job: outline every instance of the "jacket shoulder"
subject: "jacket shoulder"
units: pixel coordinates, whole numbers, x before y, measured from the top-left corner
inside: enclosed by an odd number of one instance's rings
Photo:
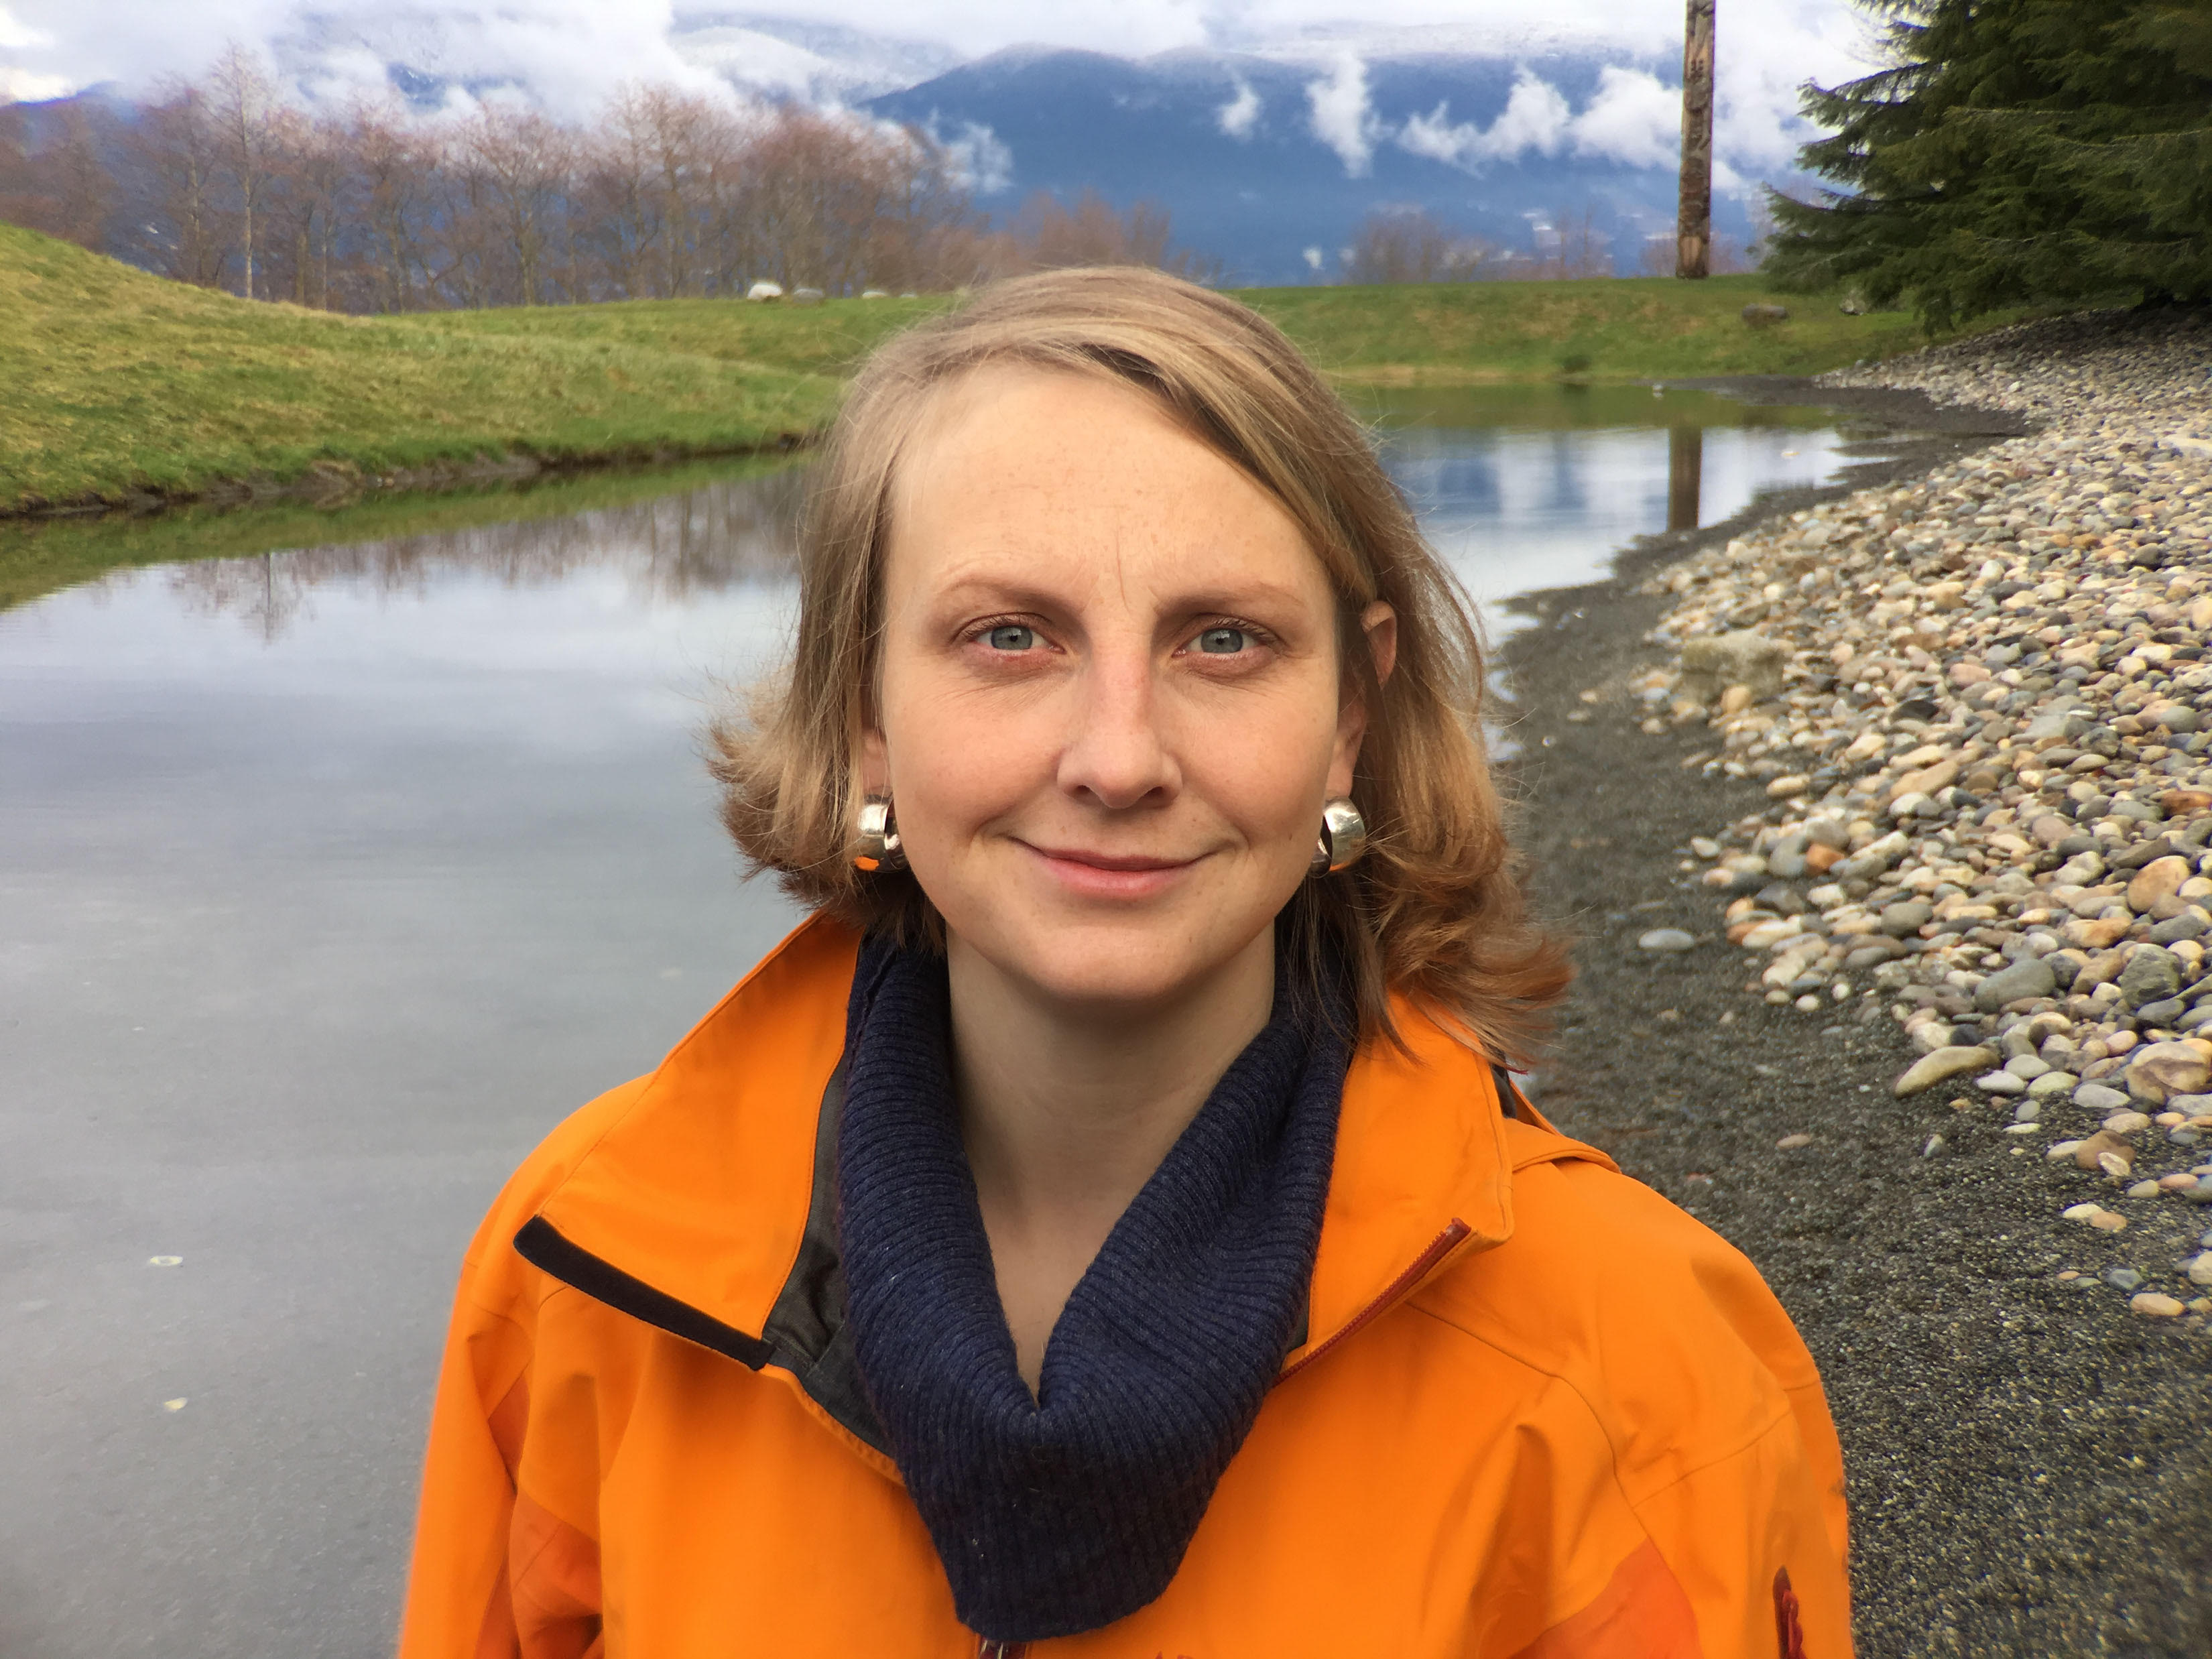
[[[1815,1367],[1788,1317],[1751,1262],[1718,1235],[1647,1187],[1601,1163],[1571,1154],[1523,1163],[1513,1176],[1514,1234],[1503,1243],[1465,1260],[1425,1288],[1415,1300],[1425,1311],[1575,1391],[1611,1445],[1622,1485],[1632,1500],[1745,1449],[1791,1416],[1796,1391],[1820,1389]]]

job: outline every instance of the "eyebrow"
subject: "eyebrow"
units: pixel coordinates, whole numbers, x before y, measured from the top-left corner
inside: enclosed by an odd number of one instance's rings
[[[1170,595],[1162,609],[1168,614],[1179,616],[1233,611],[1255,604],[1297,607],[1305,597],[1298,589],[1274,581],[1261,579],[1228,586],[1211,586]],[[941,605],[985,601],[992,605],[1048,611],[1074,609],[1067,597],[1030,582],[995,579],[981,574],[957,578],[939,592],[934,602]]]

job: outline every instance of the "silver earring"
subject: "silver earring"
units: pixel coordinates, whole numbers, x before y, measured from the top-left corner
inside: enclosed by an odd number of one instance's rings
[[[1324,804],[1322,828],[1310,866],[1310,874],[1316,876],[1338,872],[1357,862],[1367,849],[1368,830],[1363,816],[1350,798],[1337,798]]]
[[[859,850],[853,860],[856,868],[867,872],[899,870],[906,864],[890,800],[886,797],[866,797],[859,811],[858,829]]]

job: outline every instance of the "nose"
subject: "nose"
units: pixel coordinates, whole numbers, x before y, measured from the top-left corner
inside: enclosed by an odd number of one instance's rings
[[[1076,680],[1072,713],[1073,727],[1060,756],[1057,782],[1068,793],[1087,797],[1109,810],[1121,811],[1144,805],[1164,805],[1180,790],[1180,770],[1160,729],[1158,689],[1150,653],[1139,648],[1094,655]]]

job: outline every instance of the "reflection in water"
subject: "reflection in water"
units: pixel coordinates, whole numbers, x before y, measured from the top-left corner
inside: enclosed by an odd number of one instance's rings
[[[520,520],[391,539],[264,554],[252,558],[206,560],[173,567],[166,580],[189,612],[240,616],[272,641],[296,619],[317,587],[339,582],[386,598],[428,599],[438,577],[472,571],[514,589],[557,584],[586,568],[617,576],[639,604],[667,604],[790,573],[805,483],[805,470],[794,467],[711,482],[684,492],[559,518]]]
[[[1693,530],[1704,521],[1700,516],[1704,428],[1698,426],[1676,425],[1668,428],[1668,495],[1666,528],[1670,532]]]

